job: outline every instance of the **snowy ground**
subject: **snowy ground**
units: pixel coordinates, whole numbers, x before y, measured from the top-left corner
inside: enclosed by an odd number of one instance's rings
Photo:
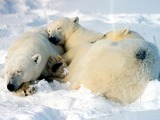
[[[156,0],[149,1],[143,0],[136,0],[132,1],[128,0],[118,0],[120,1],[112,0],[67,0],[0,0],[0,73],[0,120],[44,120],[83,120],[87,119],[94,120],[160,120],[160,82],[155,80],[149,83],[143,95],[135,102],[126,106],[121,106],[106,100],[103,96],[97,95],[82,87],[78,91],[67,90],[69,83],[65,84],[61,84],[55,81],[51,84],[50,84],[43,80],[38,85],[38,92],[32,96],[24,97],[18,97],[8,91],[3,77],[3,73],[4,61],[7,50],[8,47],[11,43],[18,35],[31,28],[39,26],[45,26],[51,21],[63,16],[70,17],[78,16],[80,19],[80,24],[90,29],[100,32],[106,32],[115,28],[129,28],[138,32],[147,40],[155,44],[160,52],[160,40],[159,42],[160,34],[160,9],[159,7],[160,1]]]

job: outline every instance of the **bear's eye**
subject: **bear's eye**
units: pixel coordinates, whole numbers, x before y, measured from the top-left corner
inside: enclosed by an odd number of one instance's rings
[[[107,37],[107,34],[105,34],[104,33],[103,38]]]
[[[48,30],[48,34],[49,33],[52,31]]]
[[[17,70],[17,73],[21,73],[23,71],[21,70]]]
[[[63,27],[58,27],[57,29],[59,32],[62,28]]]

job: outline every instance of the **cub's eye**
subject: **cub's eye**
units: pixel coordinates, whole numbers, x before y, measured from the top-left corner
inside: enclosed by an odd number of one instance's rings
[[[22,71],[23,70],[18,70],[17,73],[21,73]]]
[[[63,27],[58,27],[57,30],[61,30],[62,28]]]

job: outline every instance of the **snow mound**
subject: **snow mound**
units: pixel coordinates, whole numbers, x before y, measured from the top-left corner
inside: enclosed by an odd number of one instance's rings
[[[131,104],[126,106],[122,106],[118,104],[108,101],[107,99],[100,95],[92,93],[91,91],[83,87],[76,91],[68,89],[69,83],[65,84],[60,83],[56,81],[50,84],[44,80],[41,80],[37,85],[38,89],[37,93],[31,96],[23,97],[19,97],[7,91],[5,87],[1,89],[0,94],[1,97],[0,102],[0,110],[1,108],[0,115],[1,113],[0,119],[7,119],[17,119],[19,120],[24,119],[29,120],[36,119],[40,120],[49,119],[62,120],[66,119],[68,120],[97,119],[117,119],[121,120],[127,119],[131,120],[140,119],[145,119],[150,120],[152,119],[151,115],[156,115],[155,119],[159,120],[158,119],[160,111],[160,81],[150,81],[143,95],[135,102]],[[4,86],[3,79],[0,79],[0,83]]]

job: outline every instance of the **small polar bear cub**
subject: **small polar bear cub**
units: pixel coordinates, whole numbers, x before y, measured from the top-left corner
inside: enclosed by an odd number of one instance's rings
[[[77,48],[78,48],[82,45],[86,43],[92,42],[101,39],[104,35],[105,34],[98,33],[91,30],[87,29],[83,27],[79,24],[79,18],[77,17],[73,18],[62,18],[52,22],[52,23],[49,24],[47,30],[49,35],[49,39],[52,43],[57,44],[65,45],[64,46],[65,50],[66,48],[66,52],[63,56],[67,63],[70,63],[73,58],[73,57],[76,53]]]
[[[91,45],[88,46],[88,48],[79,61],[76,62],[76,65],[74,62],[74,67],[69,68],[71,72],[67,76],[71,84],[71,89],[78,89],[82,85],[96,93],[100,93],[104,95],[108,99],[112,101],[118,102],[125,105],[132,102],[138,98],[143,92],[149,80],[157,79],[160,70],[159,65],[160,67],[160,58],[156,46],[144,40],[140,39],[134,39],[126,39],[118,42],[114,42],[110,40],[105,39],[97,41]],[[72,62],[71,65],[72,67]]]
[[[16,92],[20,87],[22,83],[29,82],[29,81],[37,79],[40,75],[44,69],[47,63],[49,57],[54,57],[61,54],[61,52],[55,45],[51,45],[51,44],[48,39],[48,34],[46,28],[39,28],[32,30],[23,34],[20,38],[13,42],[13,43],[8,50],[7,57],[5,63],[4,71],[4,75],[7,85],[8,90]]]
[[[59,43],[64,45],[66,50],[68,50],[74,47],[77,47],[85,43],[91,42],[102,38],[103,36],[103,34],[92,31],[87,29],[83,27],[79,24],[79,18],[77,17],[72,18],[68,18],[64,17],[64,18],[59,19],[49,24],[47,29],[49,36],[50,39],[49,40],[55,44]]]

